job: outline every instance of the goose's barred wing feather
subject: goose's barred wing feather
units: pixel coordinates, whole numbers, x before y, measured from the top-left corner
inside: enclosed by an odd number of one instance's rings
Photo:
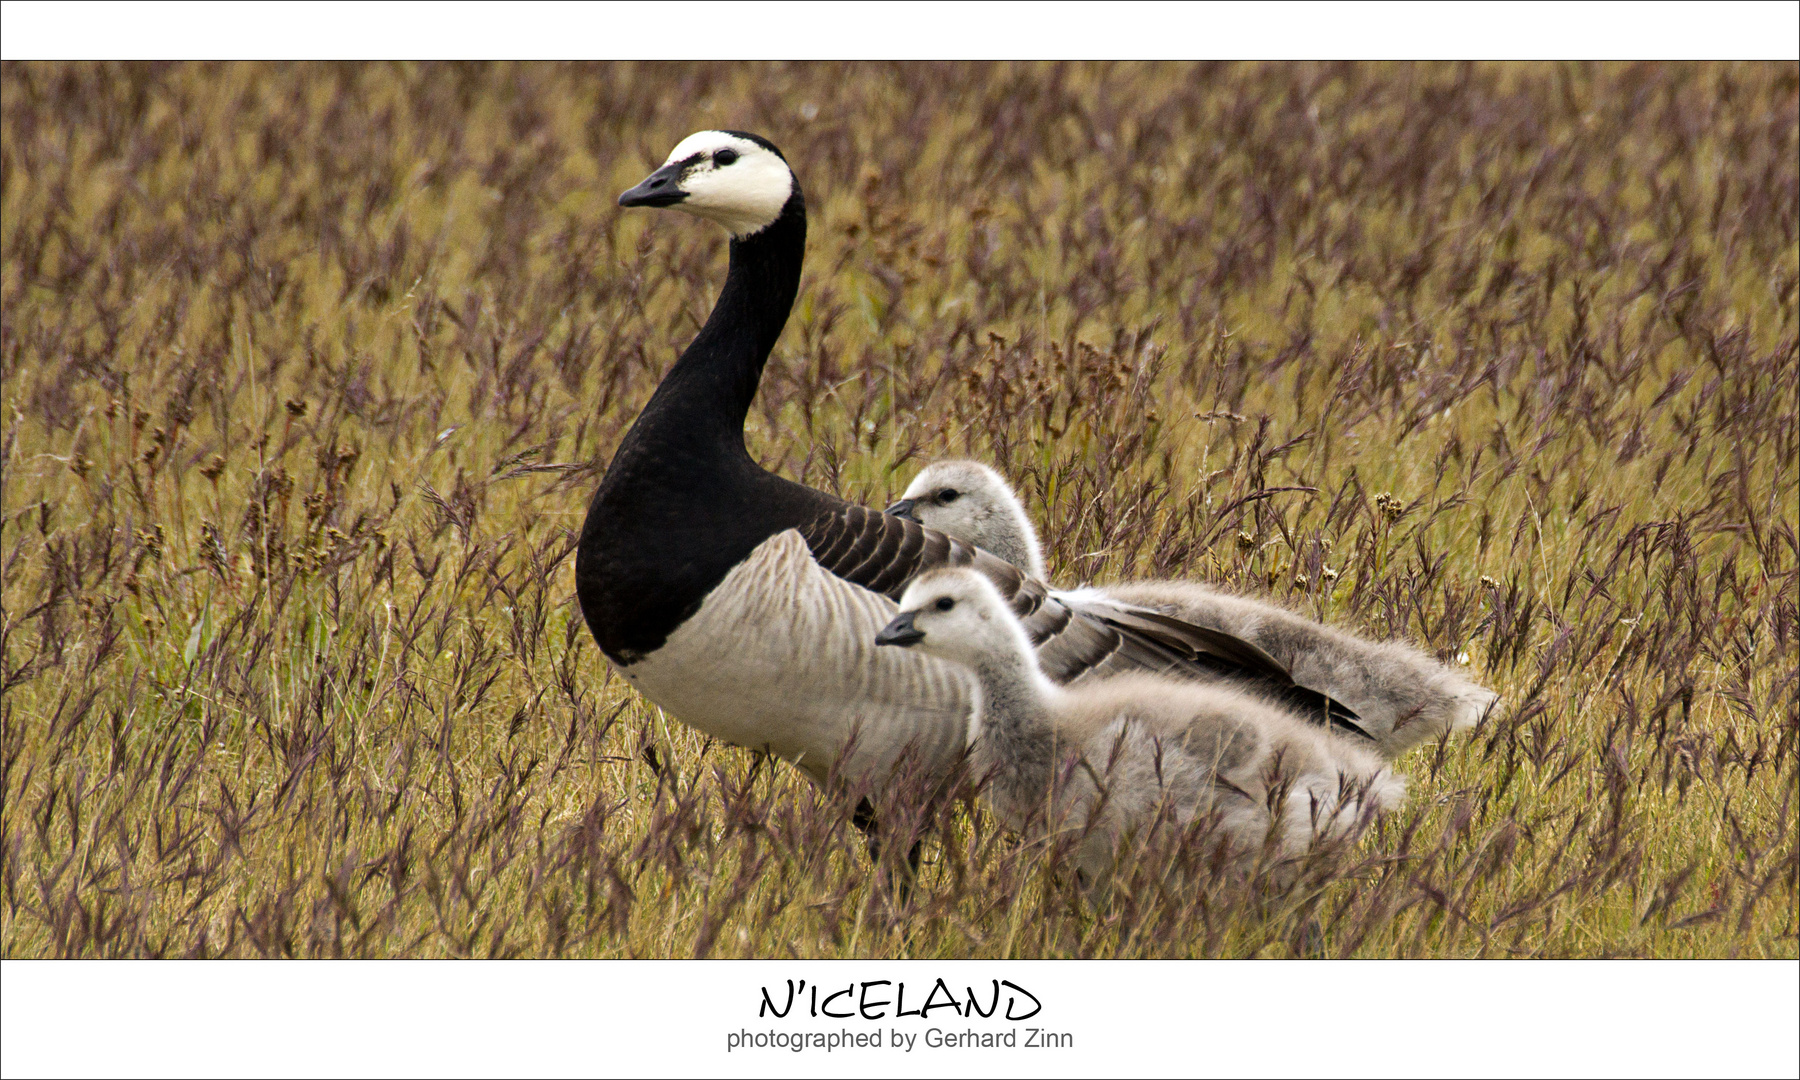
[[[898,601],[907,583],[920,572],[941,567],[972,567],[988,577],[1012,606],[1037,649],[1039,662],[1046,674],[1061,684],[1087,677],[1145,670],[1211,680],[1223,679],[1251,683],[1259,691],[1309,715],[1327,718],[1332,726],[1366,737],[1353,710],[1294,682],[1286,669],[1262,650],[1232,636],[1142,608],[1113,602],[1089,605],[1064,601],[1019,569],[978,548],[914,522],[846,503],[818,515],[798,530],[821,567],[840,578]]]

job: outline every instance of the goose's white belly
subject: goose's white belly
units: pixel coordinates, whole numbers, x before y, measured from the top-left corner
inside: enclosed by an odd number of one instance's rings
[[[824,781],[840,755],[845,755],[841,775],[880,783],[910,745],[923,765],[940,770],[956,759],[967,739],[971,692],[963,674],[950,664],[902,648],[876,647],[873,638],[898,610],[888,598],[850,584],[819,568],[800,533],[789,529],[763,542],[708,595],[701,607],[652,654],[622,670],[635,689],[684,723],[725,742],[774,753],[794,763],[816,781]]]

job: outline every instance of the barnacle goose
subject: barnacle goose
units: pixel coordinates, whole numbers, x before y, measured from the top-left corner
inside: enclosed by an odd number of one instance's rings
[[[734,131],[701,131],[681,141],[661,167],[618,199],[622,207],[671,207],[717,222],[731,233],[728,273],[711,315],[624,436],[590,505],[578,547],[575,582],[583,614],[601,650],[640,693],[678,719],[719,740],[781,756],[821,783],[833,775],[879,787],[909,749],[933,776],[963,755],[972,705],[964,679],[939,659],[873,645],[908,580],[934,566],[969,566],[986,576],[1023,621],[1044,671],[1058,683],[1140,669],[1202,673],[1226,668],[1280,687],[1293,685],[1284,670],[1253,646],[1154,612],[1116,604],[1093,610],[1049,595],[1044,585],[1002,560],[932,529],[790,482],[759,467],[744,447],[743,426],[766,361],[788,317],[799,284],[806,230],[803,192],[779,149],[762,137]]]
[[[1278,851],[1297,855],[1319,836],[1339,835],[1402,800],[1405,781],[1388,770],[1372,748],[1333,736],[1259,697],[1228,686],[1140,673],[1060,688],[1040,673],[1024,629],[985,576],[965,569],[946,568],[924,572],[904,591],[899,614],[878,633],[877,644],[913,649],[963,666],[972,678],[980,708],[970,758],[1000,819],[1032,839],[1068,831],[1077,837],[1076,865],[1090,884],[1105,880],[1120,840],[1164,811],[1180,826],[1203,814],[1216,815],[1217,834],[1242,854],[1259,851],[1272,834]]]
[[[1423,740],[1472,726],[1498,697],[1417,649],[1398,642],[1374,643],[1293,613],[1277,605],[1237,596],[1190,581],[1140,581],[1069,592],[1052,590],[1050,596],[1080,605],[1115,602],[1152,610],[1239,637],[1263,649],[1291,673],[1296,682],[1347,704],[1358,715],[1358,725],[1390,760]],[[1045,578],[1038,537],[1018,497],[1005,479],[982,462],[938,461],[920,472],[889,511],[996,554],[1041,579]]]

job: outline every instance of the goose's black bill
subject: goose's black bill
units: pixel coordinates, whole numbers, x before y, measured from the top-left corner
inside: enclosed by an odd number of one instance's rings
[[[657,170],[639,184],[620,195],[618,202],[621,207],[669,207],[685,199],[688,193],[679,187],[680,178],[689,162],[684,161],[669,164]]]
[[[898,616],[880,631],[874,640],[877,646],[890,645],[906,647],[922,641],[926,635],[914,626],[915,612],[906,612]]]
[[[916,507],[915,499],[903,499],[888,506],[884,513],[908,520],[919,521],[915,513]]]

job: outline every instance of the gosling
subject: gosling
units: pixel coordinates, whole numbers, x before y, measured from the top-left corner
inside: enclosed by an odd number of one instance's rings
[[[969,569],[940,569],[923,574],[906,589],[899,614],[876,637],[876,645],[912,648],[962,666],[970,676],[977,705],[970,722],[970,760],[999,819],[1033,841],[1074,833],[1077,870],[1090,889],[1108,880],[1120,843],[1164,813],[1182,828],[1203,814],[1214,816],[1214,833],[1233,859],[1248,858],[1271,844],[1280,856],[1300,854],[1317,838],[1345,835],[1404,798],[1405,780],[1388,770],[1374,751],[1352,745],[1263,700],[1235,689],[1143,674],[1124,674],[1098,683],[1059,687],[1038,669],[1027,633],[989,581]]]
[[[1404,643],[1370,641],[1304,617],[1275,604],[1237,596],[1192,581],[1152,580],[1052,593],[1067,603],[1089,606],[1117,603],[1146,608],[1249,641],[1287,667],[1295,681],[1351,707],[1383,756],[1391,760],[1423,741],[1473,727],[1499,697],[1418,649]],[[919,473],[889,511],[983,548],[1046,581],[1038,536],[1013,489],[996,471],[976,461],[938,461]]]

